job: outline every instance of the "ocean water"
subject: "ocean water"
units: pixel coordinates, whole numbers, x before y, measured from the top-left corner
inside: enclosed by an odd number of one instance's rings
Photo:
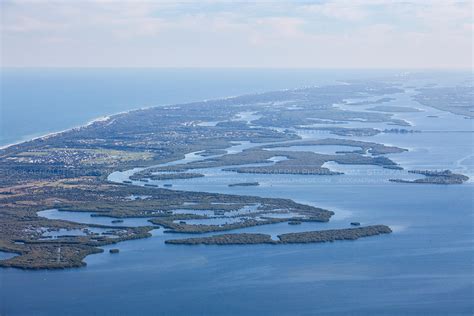
[[[350,138],[383,143],[408,148],[408,152],[390,155],[392,159],[408,170],[429,168],[440,169],[448,168],[469,175],[472,180],[462,185],[412,185],[387,182],[392,176],[407,179],[414,176],[405,171],[389,170],[374,166],[340,165],[328,162],[327,167],[346,174],[337,176],[315,176],[239,174],[226,172],[219,168],[201,169],[207,177],[195,179],[156,181],[156,184],[173,183],[173,189],[291,198],[297,201],[333,210],[336,214],[329,223],[305,223],[295,226],[286,223],[241,229],[233,232],[263,232],[275,236],[287,232],[350,227],[350,222],[357,221],[363,225],[386,224],[392,228],[392,234],[341,242],[301,245],[209,246],[166,245],[163,241],[171,237],[160,229],[155,230],[151,238],[124,242],[105,248],[106,252],[86,257],[87,267],[60,271],[25,271],[14,269],[0,269],[0,315],[137,315],[152,314],[175,315],[314,315],[318,314],[355,315],[472,315],[474,310],[474,158],[473,122],[462,117],[425,107],[409,99],[409,92],[397,96],[389,105],[417,106],[424,113],[398,113],[397,118],[408,120],[424,133],[404,134],[381,134],[371,137]],[[86,214],[59,213],[52,210],[41,212],[42,216],[89,222],[110,222],[108,218],[94,218]],[[308,139],[328,138],[327,134],[301,130],[301,135]],[[110,179],[117,182],[126,179],[133,171],[112,173]],[[228,187],[232,182],[260,182],[259,187]],[[250,147],[251,143],[233,145],[228,151],[234,153]],[[333,147],[309,146],[309,150],[335,151]],[[121,248],[118,255],[109,255],[108,248]],[[190,153],[183,162],[203,158]],[[426,117],[437,113],[443,121]],[[172,234],[177,238],[189,235]],[[346,126],[360,126],[355,122]]]
[[[1,68],[0,73],[0,146],[29,139],[84,124],[98,117],[143,107],[190,102],[274,90],[335,83],[339,80],[380,77],[400,73],[400,71],[297,70],[286,69],[174,69],[152,68],[148,69],[124,68],[107,69],[95,68],[72,69],[62,68]]]

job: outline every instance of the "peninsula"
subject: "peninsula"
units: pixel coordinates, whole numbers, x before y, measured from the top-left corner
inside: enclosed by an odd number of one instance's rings
[[[279,91],[215,100],[142,109],[110,116],[82,127],[20,143],[0,150],[0,250],[15,255],[0,261],[0,266],[28,269],[51,269],[80,267],[85,265],[83,260],[87,255],[102,252],[102,246],[119,243],[126,240],[151,237],[151,230],[162,228],[169,233],[212,233],[280,223],[328,222],[334,212],[286,199],[175,190],[171,183],[157,185],[152,181],[190,179],[205,176],[197,169],[219,167],[231,172],[272,173],[276,172],[312,176],[341,174],[324,167],[325,162],[332,161],[342,164],[365,164],[397,169],[402,168],[384,155],[403,152],[404,149],[375,143],[342,139],[302,140],[297,128],[312,125],[315,121],[354,122],[360,121],[407,126],[407,122],[393,118],[390,114],[340,110],[334,105],[348,99],[355,99],[368,96],[379,97],[402,91],[397,86],[388,84],[359,83]],[[280,235],[280,243],[349,239],[385,233],[390,229],[377,226],[350,229]],[[40,217],[38,212],[53,209],[63,212],[90,213],[91,219],[109,217],[109,225],[92,224]],[[337,145],[352,146],[354,150],[330,155],[307,151],[292,151],[290,146]],[[379,132],[374,130],[353,130],[337,129],[333,133],[373,135]],[[127,219],[145,219],[146,225],[129,227]],[[128,176],[115,182],[113,175],[117,172],[125,172]],[[245,119],[247,113],[252,113],[252,120]],[[256,185],[250,182],[233,185]],[[239,236],[247,241],[256,239]],[[258,241],[267,238],[259,235]]]

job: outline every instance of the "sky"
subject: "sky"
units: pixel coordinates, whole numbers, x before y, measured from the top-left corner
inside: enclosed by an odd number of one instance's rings
[[[221,1],[201,0],[197,1],[83,0],[54,1],[32,0],[0,0],[1,21],[0,25],[1,45],[1,67],[248,67],[271,68],[360,68],[435,69],[472,68],[473,36],[473,0],[462,1],[446,0],[331,0],[309,1]]]

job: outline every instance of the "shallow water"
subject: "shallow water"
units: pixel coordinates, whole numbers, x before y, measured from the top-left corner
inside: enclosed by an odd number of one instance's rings
[[[242,221],[241,218],[234,218],[218,217],[214,217],[216,218],[202,219],[197,219],[183,220],[186,224],[191,225],[217,225],[221,226],[222,225],[236,223]],[[181,220],[176,220],[175,223],[177,223],[181,222]]]
[[[0,260],[3,260],[12,258],[16,256],[17,254],[9,252],[0,251]]]
[[[75,222],[87,224],[92,224],[114,226],[126,226],[130,227],[147,226],[152,226],[153,224],[147,221],[151,218],[119,218],[124,221],[121,223],[111,223],[118,218],[103,216],[90,216],[95,213],[89,212],[82,212],[60,211],[56,209],[51,209],[38,212],[38,216],[44,217],[50,219],[60,219]]]

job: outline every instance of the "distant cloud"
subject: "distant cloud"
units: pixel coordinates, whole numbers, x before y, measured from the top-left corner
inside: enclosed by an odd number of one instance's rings
[[[473,19],[471,1],[431,0],[344,0],[296,2],[292,1],[171,1],[110,0],[76,1],[9,0],[0,2],[1,18],[1,66],[138,66],[207,67],[320,67],[343,68],[472,68]]]
[[[339,19],[345,21],[358,21],[363,19],[367,17],[367,11],[359,5],[352,4],[347,1],[335,1],[333,2],[329,2],[316,4],[312,4],[304,5],[302,9],[312,13],[320,14],[330,18],[334,18]]]

